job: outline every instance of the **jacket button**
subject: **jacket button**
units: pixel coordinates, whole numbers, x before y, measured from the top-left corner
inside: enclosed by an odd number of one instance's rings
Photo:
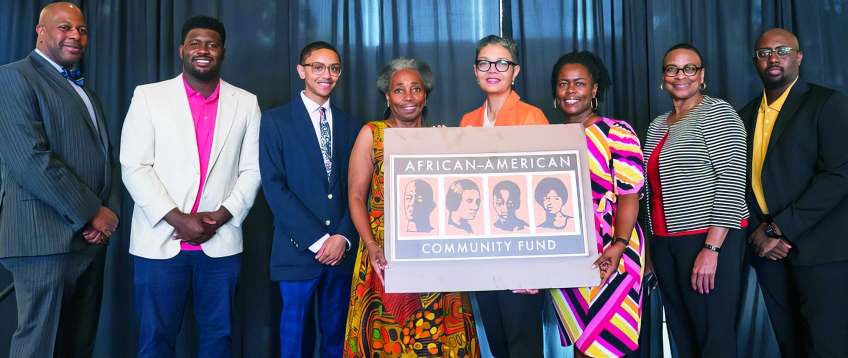
[[[328,200],[329,198],[330,200],[334,197],[333,196],[332,194],[328,194],[327,198],[328,196]]]
[[[326,220],[325,224],[328,226],[332,223],[331,222],[330,220]]]

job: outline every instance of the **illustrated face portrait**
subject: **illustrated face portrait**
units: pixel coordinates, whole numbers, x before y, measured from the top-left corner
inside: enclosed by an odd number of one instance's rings
[[[501,220],[505,220],[509,218],[509,215],[512,210],[510,210],[511,202],[509,196],[509,191],[505,190],[500,190],[493,198],[493,204],[494,210],[496,214]]]
[[[563,206],[564,202],[562,197],[557,194],[555,190],[551,190],[543,196],[543,206],[548,213],[553,214],[560,212]]]
[[[429,184],[422,180],[414,180],[407,184],[404,191],[404,212],[407,220],[412,221],[428,221],[431,213],[435,208],[432,188]]]
[[[479,191],[475,190],[465,190],[462,194],[462,199],[458,208],[457,212],[461,218],[469,221],[474,219],[479,209],[480,201],[480,195]]]

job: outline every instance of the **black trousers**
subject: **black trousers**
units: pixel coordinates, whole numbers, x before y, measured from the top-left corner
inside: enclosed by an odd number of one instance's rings
[[[759,257],[750,249],[750,262],[755,269],[776,337],[783,357],[848,357],[848,287],[844,282],[848,276],[848,261],[844,261],[812,265],[794,265],[787,259],[774,261]]]
[[[701,294],[692,289],[691,278],[695,260],[702,248],[706,238],[706,234],[672,237],[654,236],[650,246],[652,263],[659,282],[667,322],[680,357],[737,357],[737,345],[736,322],[740,302],[742,269],[745,240],[745,229],[730,229],[722,245],[717,264],[714,289],[707,294]]]
[[[518,358],[522,357],[535,358],[544,356],[543,338],[542,313],[545,301],[549,296],[547,290],[541,290],[536,294],[517,294],[507,290],[501,291],[485,291],[476,293],[479,312],[486,333],[487,339],[492,355],[497,358]]]

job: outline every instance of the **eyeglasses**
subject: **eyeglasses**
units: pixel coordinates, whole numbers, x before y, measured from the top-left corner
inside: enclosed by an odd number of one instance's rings
[[[497,71],[500,72],[506,72],[509,68],[510,65],[517,66],[518,64],[514,62],[506,60],[491,61],[485,60],[477,60],[475,63],[478,70],[482,72],[486,72],[490,70],[492,65],[494,64]]]
[[[337,64],[333,64],[328,66],[320,62],[315,62],[308,64],[300,64],[305,67],[308,66],[312,68],[312,73],[316,75],[320,75],[324,73],[326,68],[328,68],[331,75],[336,77],[340,75],[342,70],[341,66]]]
[[[754,52],[754,57],[758,59],[769,58],[773,52],[777,54],[777,57],[782,58],[786,57],[792,50],[799,51],[801,50],[794,49],[787,46],[779,46],[773,49],[763,48],[765,49],[759,49]]]
[[[670,77],[676,77],[679,72],[683,71],[684,75],[688,77],[694,76],[697,72],[704,67],[698,67],[692,64],[687,64],[683,68],[679,68],[674,65],[670,65],[665,67],[663,71],[664,71],[665,76]]]

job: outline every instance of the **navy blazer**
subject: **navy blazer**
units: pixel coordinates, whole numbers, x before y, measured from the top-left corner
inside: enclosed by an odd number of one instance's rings
[[[350,153],[362,123],[335,106],[330,107],[333,119],[332,137],[333,161],[329,182],[315,129],[299,94],[293,101],[263,113],[260,128],[260,150],[259,159],[263,190],[274,217],[274,233],[271,256],[270,278],[276,281],[307,280],[319,276],[326,266],[315,260],[315,254],[307,248],[325,235],[341,234],[350,241],[353,252],[358,248],[359,237],[351,219],[348,204],[347,176]],[[355,256],[348,253],[337,268],[343,270],[342,275],[352,275]]]
[[[843,235],[845,222],[848,217],[848,140],[844,139],[848,131],[848,97],[843,93],[813,84],[808,84],[803,78],[799,78],[788,95],[775,123],[764,160],[761,179],[766,202],[770,213],[777,225],[794,247],[787,258],[797,265],[809,265],[848,260],[848,252]],[[751,163],[753,137],[759,108],[762,98],[762,93],[740,110],[740,116],[745,123],[748,136],[748,163]],[[751,214],[749,230],[756,229],[764,218],[750,185],[751,170],[749,165],[747,199]]]
[[[109,142],[104,113],[98,98],[89,89],[84,89],[94,108],[97,126],[93,123],[86,105],[72,86],[50,63],[34,51],[25,59],[0,67],[0,257],[33,256],[73,252],[89,245],[82,237],[81,231],[103,204],[118,214],[119,198],[118,167]]]

